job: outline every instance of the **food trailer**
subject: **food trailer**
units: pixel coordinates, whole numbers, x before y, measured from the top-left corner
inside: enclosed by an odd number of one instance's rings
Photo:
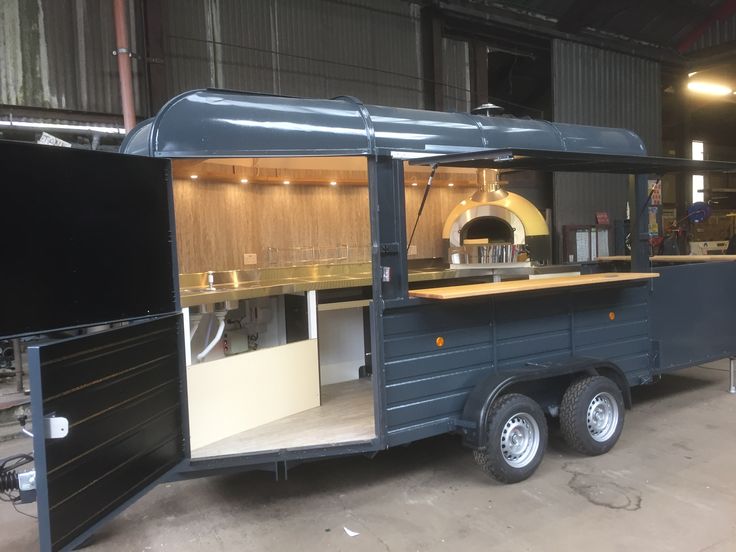
[[[23,286],[6,301],[12,313],[0,329],[0,336],[45,335],[29,348],[36,487],[42,550],[71,549],[157,483],[236,470],[269,470],[280,479],[301,462],[344,455],[369,454],[443,433],[457,433],[486,473],[507,484],[527,479],[543,459],[547,437],[547,417],[559,417],[564,438],[579,452],[596,456],[612,449],[621,433],[632,386],[654,382],[664,372],[734,355],[735,262],[658,264],[650,259],[645,213],[648,175],[675,172],[733,171],[736,164],[649,157],[640,139],[630,131],[509,118],[368,106],[351,97],[320,101],[202,89],[179,96],[128,135],[119,155],[2,143],[11,177],[35,183],[10,195],[16,222],[3,227],[2,237],[29,252],[12,267],[13,280]],[[578,267],[551,265],[550,231],[543,215],[528,201],[501,186],[503,173],[525,170],[630,174],[632,256],[624,271],[581,273]],[[414,241],[427,223],[407,215],[407,202],[428,210],[441,183],[456,196],[444,196],[446,212],[434,212],[435,235]],[[413,244],[423,253],[443,258],[425,265],[409,259]],[[325,193],[345,186],[345,201],[336,201]],[[368,246],[349,234],[365,229]],[[365,220],[345,205],[365,207]]]

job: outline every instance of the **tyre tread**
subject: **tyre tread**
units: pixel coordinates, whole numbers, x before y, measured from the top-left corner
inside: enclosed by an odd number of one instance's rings
[[[620,395],[619,387],[611,380],[603,376],[587,376],[574,381],[564,393],[559,410],[560,428],[563,437],[569,446],[579,453],[587,455],[599,455],[608,451],[618,439],[618,434],[610,447],[592,448],[587,435],[587,426],[580,427],[580,420],[575,417],[578,412],[587,411],[588,405],[581,403],[586,402],[583,397],[592,385],[600,381],[611,382]],[[619,415],[623,424],[623,410],[621,409]]]
[[[485,450],[479,450],[473,450],[474,460],[485,474],[502,483],[514,483],[519,481],[519,478],[509,477],[509,473],[501,469],[501,465],[494,461],[490,454]],[[500,397],[495,401],[486,425],[486,431],[495,424],[504,407],[509,403],[520,399],[531,400],[527,396],[516,393],[510,393]],[[546,421],[542,413],[540,425],[540,430],[545,437],[542,440],[542,446],[546,445],[546,436],[547,430]],[[545,454],[543,449],[542,454]]]

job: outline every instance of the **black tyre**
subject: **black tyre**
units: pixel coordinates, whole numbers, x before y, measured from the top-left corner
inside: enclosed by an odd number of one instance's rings
[[[562,434],[568,444],[578,452],[588,455],[598,455],[606,453],[615,445],[621,434],[624,422],[624,405],[622,393],[617,384],[610,379],[602,376],[589,376],[578,380],[571,384],[564,394],[560,407],[560,425]]]
[[[514,483],[525,480],[532,475],[542,461],[547,442],[548,430],[545,416],[538,404],[528,397],[520,394],[508,394],[500,397],[493,404],[487,423],[487,449],[474,451],[474,459],[485,473],[502,483]]]

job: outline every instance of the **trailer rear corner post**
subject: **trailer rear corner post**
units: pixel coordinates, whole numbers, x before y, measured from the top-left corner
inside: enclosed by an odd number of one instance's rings
[[[730,373],[730,381],[729,394],[736,394],[736,357],[729,357]]]

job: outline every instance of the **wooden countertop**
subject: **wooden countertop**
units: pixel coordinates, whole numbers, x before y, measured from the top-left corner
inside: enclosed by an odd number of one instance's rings
[[[445,300],[490,295],[495,295],[562,288],[595,285],[616,283],[629,281],[646,280],[659,277],[658,273],[602,273],[594,274],[553,278],[547,279],[521,280],[432,288],[408,291],[410,296],[431,299]]]
[[[650,262],[655,263],[659,262],[664,263],[680,263],[703,262],[721,262],[736,261],[736,255],[658,255],[650,257]],[[597,262],[631,262],[631,256],[625,255],[620,256],[602,256],[597,258]]]

